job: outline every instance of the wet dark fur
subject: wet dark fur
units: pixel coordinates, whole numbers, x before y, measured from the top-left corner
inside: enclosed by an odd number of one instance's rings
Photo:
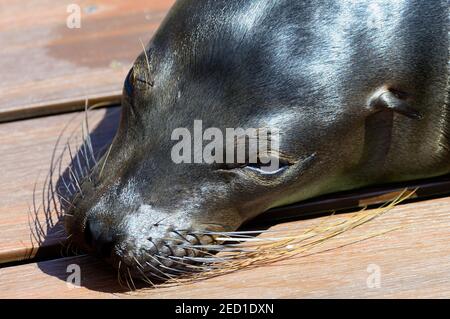
[[[186,271],[186,264],[207,259],[207,245],[214,243],[215,234],[235,230],[246,221],[270,208],[324,194],[370,185],[436,176],[450,172],[448,129],[448,78],[449,50],[447,1],[409,0],[397,1],[186,0],[177,2],[146,49],[137,60],[125,83],[120,127],[110,150],[95,167],[90,178],[81,181],[66,220],[66,229],[76,243],[88,250],[98,252],[118,267],[125,264],[135,278],[142,275],[166,278]],[[281,131],[281,151],[293,159],[279,174],[262,175],[245,167],[231,168],[216,164],[174,164],[170,158],[172,130],[179,127],[192,128],[194,119],[202,119],[205,127],[278,127]]]

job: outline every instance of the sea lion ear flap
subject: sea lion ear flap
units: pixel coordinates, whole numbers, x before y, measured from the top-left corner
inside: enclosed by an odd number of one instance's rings
[[[372,97],[370,101],[370,107],[377,111],[386,110],[388,109],[412,119],[419,120],[423,118],[422,114],[411,106],[406,99],[407,95],[405,93],[388,90],[384,89],[384,90],[376,92]]]

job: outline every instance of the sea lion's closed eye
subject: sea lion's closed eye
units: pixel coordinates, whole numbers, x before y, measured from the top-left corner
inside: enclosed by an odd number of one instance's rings
[[[257,163],[251,163],[245,166],[245,169],[247,169],[258,173],[264,175],[275,175],[284,171],[288,169],[290,165],[290,163],[284,162],[279,162],[278,165],[272,166],[272,165]]]
[[[224,163],[218,170],[225,171],[231,171],[242,170],[263,175],[270,176],[270,175],[274,176],[288,169],[293,163],[283,158],[276,158],[264,159],[258,158],[256,162],[236,163]]]

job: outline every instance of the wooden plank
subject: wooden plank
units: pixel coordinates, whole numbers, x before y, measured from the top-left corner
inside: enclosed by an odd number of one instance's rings
[[[54,151],[57,155],[61,153],[64,147],[64,143],[73,132],[77,132],[76,136],[81,134],[80,125],[83,119],[82,113],[68,114],[0,124],[0,165],[2,172],[0,179],[0,263],[24,259],[32,257],[36,252],[38,245],[49,248],[59,243],[61,239],[60,226],[54,227],[48,222],[48,217],[43,212],[41,205],[44,183],[49,171],[52,156]],[[99,149],[110,142],[118,124],[120,108],[114,108],[91,111],[89,117],[93,135],[93,140]],[[43,233],[48,233],[41,244],[34,235],[41,228]],[[33,191],[36,184],[36,207],[33,207]],[[63,142],[55,148],[55,145],[60,134]],[[66,167],[70,158],[66,155],[62,168]],[[37,221],[33,221],[35,211],[39,211]],[[56,217],[53,209],[50,215]],[[40,252],[45,253],[45,247]]]
[[[20,0],[0,0],[0,68],[2,72],[0,79],[0,122],[82,108],[86,98],[92,102],[109,101],[115,104],[120,98],[123,81],[132,63],[142,49],[139,39],[146,43],[150,38],[175,0],[136,0],[132,1],[116,0],[53,0],[29,1],[25,4]],[[67,8],[69,4],[79,4],[82,10],[81,19],[81,29],[69,29],[65,23],[68,17]]]
[[[357,190],[347,191],[325,195],[289,205],[272,209],[262,214],[255,219],[254,222],[261,223],[279,221],[284,221],[312,216],[316,216],[320,213],[331,213],[351,209],[370,207],[382,205],[395,199],[406,191],[411,192],[406,202],[421,200],[428,198],[440,196],[448,196],[450,193],[450,175],[445,175],[439,177],[391,184],[368,187]]]
[[[254,269],[241,271],[186,286],[152,289],[132,294],[123,295],[123,289],[117,284],[114,272],[108,270],[108,266],[91,257],[76,257],[0,269],[0,298],[85,298],[89,297],[104,298],[127,297],[162,298],[353,298],[450,298],[450,247],[448,240],[450,233],[450,198],[442,198],[398,206],[384,215],[366,224],[329,241],[313,254],[306,256],[299,256]],[[66,284],[67,268],[71,264],[78,264],[81,269],[81,279],[82,287],[78,289],[69,288]],[[297,227],[300,231],[315,226],[326,217],[315,219],[305,220],[274,226],[274,230],[281,227]],[[369,288],[367,282],[369,275],[368,269],[378,269],[380,273],[380,287]],[[362,241],[357,241],[369,235],[389,228],[401,226],[398,230]],[[351,214],[327,217],[332,221],[348,218]]]

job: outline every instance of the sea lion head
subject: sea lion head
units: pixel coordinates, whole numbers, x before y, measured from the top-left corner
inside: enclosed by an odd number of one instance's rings
[[[287,11],[285,1],[249,1],[244,4],[239,1],[186,1],[178,1],[136,62],[125,80],[120,126],[111,146],[95,167],[89,180],[83,181],[66,220],[66,229],[76,243],[109,259],[117,267],[124,264],[136,277],[142,274],[158,276],[181,268],[183,258],[203,256],[202,247],[216,241],[216,234],[233,231],[249,220],[271,208],[329,192],[358,186],[366,182],[365,176],[354,179],[355,168],[368,156],[364,130],[368,116],[379,112],[385,105],[373,98],[373,94],[401,99],[401,95],[387,87],[381,92],[380,74],[364,74],[364,83],[352,81],[364,63],[355,61],[352,71],[346,69],[344,52],[327,42],[327,31],[334,32],[332,23],[317,30],[313,4],[306,8],[289,1],[293,7]],[[265,156],[279,164],[268,169],[259,151],[255,151],[256,161],[250,161],[250,151],[240,163],[235,156],[228,162],[227,128],[272,132],[264,136],[258,134],[252,138],[270,145]],[[213,152],[206,145],[222,138],[224,143]],[[200,120],[202,146],[196,145],[196,126]],[[184,142],[190,142],[191,148],[180,150],[179,144],[184,133]],[[222,163],[205,160],[207,152],[215,158],[225,159]],[[238,139],[232,139],[232,149],[236,149]],[[212,133],[222,132],[221,138]],[[180,161],[180,157],[192,160]]]

